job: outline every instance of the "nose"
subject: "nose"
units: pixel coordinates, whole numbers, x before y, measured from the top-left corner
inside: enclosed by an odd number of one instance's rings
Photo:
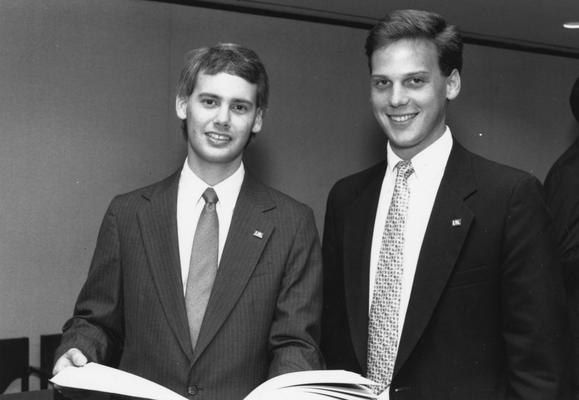
[[[218,110],[214,120],[215,125],[223,129],[228,129],[230,126],[230,111],[228,106],[222,105]]]
[[[406,105],[408,102],[408,96],[405,88],[400,84],[394,84],[392,87],[389,100],[391,107],[398,107]]]

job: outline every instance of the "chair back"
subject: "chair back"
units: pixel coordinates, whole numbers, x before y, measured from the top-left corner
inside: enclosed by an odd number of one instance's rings
[[[47,373],[40,377],[40,389],[48,389],[48,380],[52,375],[52,371],[54,362],[55,362],[54,358],[56,350],[60,344],[62,338],[62,334],[49,334],[45,335],[40,335],[40,369]]]
[[[10,384],[17,379],[21,379],[21,389],[23,392],[29,390],[29,340],[26,336],[20,338],[0,339],[0,393],[4,393]]]

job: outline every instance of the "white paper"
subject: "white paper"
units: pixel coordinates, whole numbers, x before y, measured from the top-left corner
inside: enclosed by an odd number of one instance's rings
[[[348,371],[338,370],[314,370],[289,373],[275,377],[263,383],[250,393],[244,400],[309,400],[332,399],[355,400],[373,399],[377,397],[366,387],[376,384],[357,374]],[[82,367],[67,367],[49,381],[62,387],[111,393],[128,396],[144,398],[155,400],[188,400],[188,399],[156,383],[130,373],[95,363],[89,363]]]
[[[67,367],[62,370],[49,381],[62,387],[95,391],[112,393],[122,395],[158,400],[189,400],[170,389],[146,379],[130,373],[96,363],[91,362],[82,367]]]
[[[332,385],[353,385],[351,386],[364,385],[371,386],[376,384],[372,381],[357,374],[349,371],[339,370],[314,370],[289,373],[272,378],[259,386],[247,396],[245,400],[258,400],[271,398],[271,394],[275,393],[276,399],[281,399],[285,398],[298,400],[303,398],[305,400],[311,398],[320,399],[323,391],[329,394],[333,391],[332,396],[338,398],[348,398],[350,395],[341,396],[339,387],[332,387]],[[360,397],[365,398],[375,398],[372,392],[362,386],[360,389],[352,388],[343,390],[346,393],[358,392]],[[328,392],[320,390],[320,386],[328,385]],[[308,386],[315,390],[308,391]]]

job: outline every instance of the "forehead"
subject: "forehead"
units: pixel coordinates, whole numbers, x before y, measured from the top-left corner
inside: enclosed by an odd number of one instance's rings
[[[195,87],[192,95],[197,95],[201,94],[210,95],[226,99],[233,99],[242,100],[254,103],[257,95],[257,85],[250,82],[239,76],[223,72],[215,74],[207,74],[201,71],[197,77]]]
[[[438,54],[435,44],[428,40],[422,39],[404,39],[395,41],[374,51],[371,58],[372,75],[405,75],[422,72],[431,73],[441,73],[438,61]]]

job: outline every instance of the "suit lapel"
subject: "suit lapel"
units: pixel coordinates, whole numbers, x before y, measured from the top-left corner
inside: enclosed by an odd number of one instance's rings
[[[344,279],[348,321],[353,345],[357,357],[363,370],[366,368],[368,324],[369,292],[369,270],[371,247],[374,223],[382,183],[386,167],[385,163],[377,169],[375,174],[366,186],[362,188],[355,200],[345,212],[343,247],[344,247]]]
[[[270,210],[275,206],[265,187],[255,181],[246,173],[238,199],[235,207],[231,224],[217,274],[201,328],[194,356],[193,363],[197,360],[210,343],[239,299],[274,229],[273,225],[264,214],[265,211]]]
[[[152,194],[143,196],[150,202],[138,212],[138,219],[146,253],[155,285],[169,325],[175,334],[180,345],[185,354],[192,360],[192,352],[183,292],[178,243],[177,212],[176,213],[179,176],[178,172],[163,182]]]
[[[464,200],[476,190],[472,173],[470,158],[467,152],[455,141],[437,194],[425,235],[419,257],[409,304],[406,315],[397,357],[394,374],[398,371],[407,359],[425,330],[457,260],[474,217]]]

